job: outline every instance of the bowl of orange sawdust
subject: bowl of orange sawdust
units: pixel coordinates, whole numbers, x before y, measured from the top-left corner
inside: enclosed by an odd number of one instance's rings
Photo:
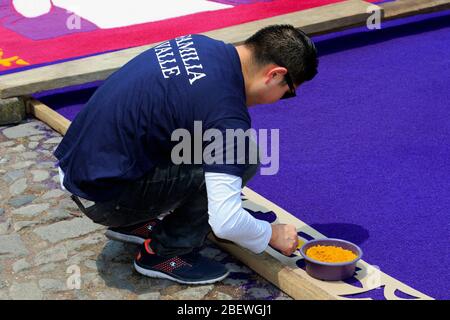
[[[304,259],[305,259],[306,271],[309,275],[319,280],[336,281],[348,279],[354,275],[357,261],[361,259],[363,253],[360,247],[355,244],[348,241],[337,239],[327,238],[308,241],[300,248],[300,252]]]

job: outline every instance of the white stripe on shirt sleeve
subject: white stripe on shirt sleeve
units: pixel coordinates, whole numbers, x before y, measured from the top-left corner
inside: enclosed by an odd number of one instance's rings
[[[270,223],[266,221],[256,219],[245,210],[242,206],[241,194],[242,180],[240,177],[222,173],[206,172],[205,179],[208,198],[208,204],[209,222],[213,231],[217,237],[232,241],[258,254],[263,252],[267,247],[271,237],[272,231]]]

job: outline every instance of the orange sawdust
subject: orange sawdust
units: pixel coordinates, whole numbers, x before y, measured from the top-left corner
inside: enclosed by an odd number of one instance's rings
[[[337,263],[348,262],[353,260],[357,258],[356,254],[349,250],[344,249],[340,247],[332,246],[327,246],[317,245],[310,248],[306,251],[306,255],[311,258],[322,262],[331,263]]]

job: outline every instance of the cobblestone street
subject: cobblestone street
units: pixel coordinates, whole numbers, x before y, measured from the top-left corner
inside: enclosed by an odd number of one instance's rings
[[[231,271],[230,276],[223,281],[213,285],[192,286],[180,285],[168,280],[146,278],[135,271],[132,263],[138,246],[108,240],[104,235],[105,227],[95,224],[82,215],[67,193],[60,189],[58,172],[52,153],[63,137],[38,120],[30,119],[19,125],[0,127],[0,299],[142,299],[146,300],[207,299],[233,300],[264,299],[290,299],[287,295],[210,242],[206,246],[200,253],[224,263]]]

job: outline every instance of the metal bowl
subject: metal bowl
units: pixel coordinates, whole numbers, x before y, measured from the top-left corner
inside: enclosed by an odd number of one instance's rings
[[[336,281],[348,279],[354,275],[357,261],[360,260],[363,254],[360,247],[348,241],[337,239],[328,238],[326,239],[319,239],[306,242],[300,249],[300,254],[304,257],[306,266],[306,272],[311,276],[319,280]],[[311,258],[306,255],[306,251],[311,247],[316,245],[331,246],[337,246],[353,252],[358,257],[351,261],[340,263],[328,263],[319,261]]]

